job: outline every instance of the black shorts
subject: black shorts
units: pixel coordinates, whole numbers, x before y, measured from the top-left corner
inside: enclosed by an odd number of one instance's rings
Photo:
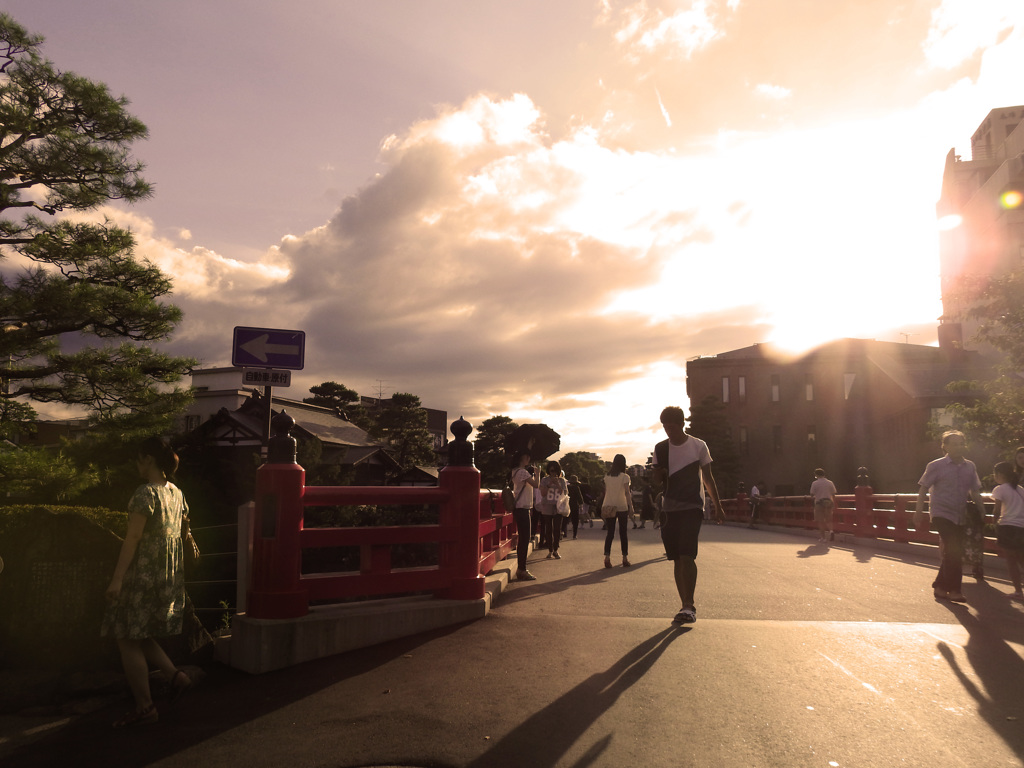
[[[1020,555],[1024,555],[1024,527],[1008,525],[999,525],[997,528],[997,541],[1000,547],[1007,551]]]
[[[681,556],[692,558],[697,558],[699,533],[703,520],[702,510],[683,510],[665,512],[665,520],[661,528],[661,536],[668,560],[677,560]]]

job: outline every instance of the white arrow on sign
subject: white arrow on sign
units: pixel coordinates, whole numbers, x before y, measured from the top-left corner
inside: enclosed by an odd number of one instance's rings
[[[269,334],[264,334],[240,345],[240,349],[251,355],[263,363],[267,362],[269,354],[292,355],[297,355],[301,352],[299,345],[277,344],[273,344],[269,343]]]

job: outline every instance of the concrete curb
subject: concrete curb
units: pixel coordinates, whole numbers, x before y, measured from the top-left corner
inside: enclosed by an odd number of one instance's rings
[[[514,553],[499,563],[485,578],[485,595],[480,600],[449,600],[422,596],[385,599],[338,605],[312,607],[308,615],[295,619],[254,619],[242,613],[232,619],[232,634],[216,638],[216,658],[224,664],[252,674],[258,674],[440,628],[459,624],[485,617],[501,592],[508,588],[516,562]]]

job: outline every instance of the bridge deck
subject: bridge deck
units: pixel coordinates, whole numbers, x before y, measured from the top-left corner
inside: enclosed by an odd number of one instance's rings
[[[221,762],[251,766],[451,766],[541,768],[600,766],[810,766],[1021,766],[1024,753],[1024,606],[1010,602],[1005,575],[980,584],[966,577],[967,607],[935,602],[930,593],[936,562],[915,556],[839,544],[827,549],[802,536],[729,526],[704,528],[700,545],[697,625],[673,629],[668,621],[679,605],[656,530],[630,530],[632,568],[602,568],[602,534],[595,525],[563,545],[561,561],[533,553],[530,566],[539,581],[510,585],[484,620],[255,677],[220,668],[157,726],[113,739],[102,726],[110,710],[83,719],[14,755],[12,765],[50,765],[63,754],[87,755],[98,764],[180,766]]]

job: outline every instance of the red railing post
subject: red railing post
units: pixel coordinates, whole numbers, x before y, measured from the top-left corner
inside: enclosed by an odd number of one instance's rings
[[[258,469],[257,476],[250,587],[247,594],[247,615],[253,618],[278,619],[299,617],[308,614],[308,591],[300,586],[301,562],[300,534],[303,516],[304,469],[295,462],[295,440],[288,433],[295,421],[283,411],[273,419],[274,436],[270,440],[268,463]]]
[[[479,573],[480,555],[480,471],[473,466],[473,446],[466,440],[473,427],[461,417],[450,426],[455,439],[448,447],[449,463],[439,474],[439,486],[449,492],[449,500],[441,506],[439,525],[455,532],[455,541],[441,553],[441,566],[451,569],[453,576],[451,586],[441,592],[439,596],[452,599],[482,599],[485,593],[486,579]]]
[[[874,496],[873,488],[870,486],[866,467],[858,468],[857,484],[854,491],[855,499],[856,527],[858,535],[865,538],[875,538],[874,520],[873,518]]]

